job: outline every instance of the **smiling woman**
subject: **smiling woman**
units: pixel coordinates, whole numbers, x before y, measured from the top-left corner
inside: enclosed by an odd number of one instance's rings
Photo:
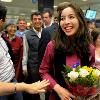
[[[63,65],[69,66],[72,70],[72,67],[78,64],[78,65],[83,66],[92,66],[94,63],[95,59],[94,57],[95,51],[94,51],[95,49],[90,38],[90,37],[87,32],[88,32],[87,26],[85,20],[83,11],[77,5],[67,2],[68,3],[63,3],[59,4],[57,9],[58,13],[58,19],[60,24],[59,25],[59,29],[54,33],[55,35],[53,39],[48,44],[46,48],[44,56],[41,63],[39,71],[42,78],[45,79],[49,79],[50,81],[50,85],[48,88],[49,90],[53,90],[50,95],[49,100],[70,100],[70,98],[75,98],[74,93],[73,93],[68,89],[68,85],[67,85],[61,72],[65,70],[64,69]],[[82,98],[81,100],[83,100]],[[80,97],[81,99],[81,96]]]
[[[16,78],[18,81],[22,81],[22,75],[23,77],[22,72],[22,64],[21,66],[22,58],[23,50],[22,39],[15,35],[16,29],[17,31],[17,26],[13,23],[8,23],[5,28],[6,32],[5,30],[5,33],[2,34],[3,39],[5,40],[9,49],[9,52],[13,62],[15,70],[15,74]]]
[[[67,8],[62,11],[61,18],[60,25],[62,29],[65,33],[68,37],[69,36],[74,35],[77,31],[79,26],[79,22],[75,13],[72,8],[69,7]],[[67,10],[68,13],[66,13]]]

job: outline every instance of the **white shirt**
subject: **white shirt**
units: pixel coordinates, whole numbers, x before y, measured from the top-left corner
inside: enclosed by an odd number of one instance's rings
[[[39,38],[41,38],[42,28],[41,29],[39,32],[36,30],[35,30],[34,26],[33,29]]]
[[[2,82],[10,82],[14,78],[15,75],[15,71],[13,66],[13,63],[10,56],[8,51],[8,48],[4,40],[3,39],[0,34],[0,81],[2,81]],[[1,33],[0,33],[1,34]]]
[[[50,24],[51,25],[46,26],[44,23],[44,28],[50,27],[52,25],[52,21]]]

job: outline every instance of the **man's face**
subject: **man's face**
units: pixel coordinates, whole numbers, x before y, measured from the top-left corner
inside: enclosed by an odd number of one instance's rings
[[[4,22],[1,18],[0,21],[0,31],[2,31],[4,26],[5,20]]]
[[[34,28],[37,30],[37,29],[41,29],[42,25],[43,21],[42,23],[42,19],[41,15],[33,15],[32,20],[31,20]]]
[[[46,26],[49,26],[51,22],[51,16],[50,18],[49,13],[45,13],[41,16],[43,16],[43,21]]]
[[[20,30],[24,31],[27,27],[27,23],[23,20],[21,20],[18,22],[18,26],[19,30]]]

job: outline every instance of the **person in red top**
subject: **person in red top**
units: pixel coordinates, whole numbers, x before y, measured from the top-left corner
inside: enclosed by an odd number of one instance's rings
[[[97,28],[91,32],[91,36],[93,37],[93,41],[95,48],[95,65],[100,71],[100,29],[98,28]]]
[[[17,26],[15,24],[11,23],[10,23],[6,25],[6,29],[4,30],[6,30],[4,34],[2,34],[2,36],[6,42],[8,46],[10,54],[12,58],[13,64],[14,62],[15,74],[16,78],[18,82],[21,82],[22,80],[22,62],[23,50],[23,46],[22,39],[19,37],[15,35],[16,29],[17,31]]]
[[[49,100],[70,100],[76,97],[68,90],[68,89],[67,85],[61,72],[62,71],[64,70],[63,64],[72,68],[76,66],[76,67],[80,65],[81,66],[91,66],[94,64],[95,60],[95,49],[90,38],[89,34],[87,33],[88,31],[83,12],[78,6],[67,2],[68,3],[59,4],[57,10],[58,11],[59,27],[57,31],[56,33],[55,31],[55,35],[54,39],[49,42],[46,48],[44,56],[42,60],[42,62],[39,69],[40,74],[43,79],[48,79],[50,82],[50,84],[47,89],[50,91],[51,91],[50,94]]]

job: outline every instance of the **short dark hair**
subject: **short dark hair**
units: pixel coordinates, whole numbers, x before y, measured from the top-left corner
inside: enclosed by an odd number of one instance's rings
[[[49,17],[52,17],[53,13],[51,9],[49,8],[44,8],[43,13],[42,11],[42,15],[45,13],[49,13]]]
[[[7,9],[1,2],[0,4],[0,20],[1,18],[4,22],[5,21],[7,10]]]
[[[31,20],[32,20],[34,15],[38,16],[38,15],[42,16],[40,12],[33,12],[31,15]]]

